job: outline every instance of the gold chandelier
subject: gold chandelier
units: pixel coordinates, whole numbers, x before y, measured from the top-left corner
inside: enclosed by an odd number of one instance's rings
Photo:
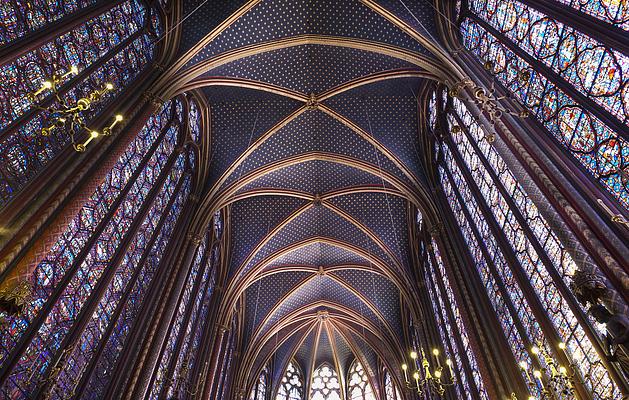
[[[37,109],[47,112],[50,117],[49,121],[50,125],[42,128],[41,131],[42,136],[48,136],[53,132],[59,130],[67,132],[69,136],[74,149],[78,152],[84,152],[88,144],[102,134],[98,131],[90,128],[85,121],[83,112],[88,110],[98,103],[101,102],[106,94],[114,89],[113,83],[106,83],[102,89],[94,90],[85,97],[79,99],[73,104],[63,99],[59,91],[59,87],[68,76],[79,73],[77,66],[72,66],[69,71],[61,75],[53,74],[52,78],[43,82],[41,88],[32,93],[28,94],[28,98]],[[48,107],[43,107],[36,103],[39,97],[50,90],[56,102],[52,105]],[[123,116],[117,113],[109,126],[103,128],[102,133],[105,136],[109,136],[117,124],[123,120]],[[76,137],[82,132],[88,132],[88,137],[82,142],[77,142]]]
[[[449,358],[444,360],[444,363],[448,368],[447,380],[444,375],[443,366],[441,361],[439,348],[432,348],[432,354],[435,360],[432,366],[421,346],[420,351],[421,359],[418,366],[418,353],[413,350],[409,354],[411,360],[410,365],[417,367],[412,375],[414,384],[410,381],[408,376],[409,370],[409,365],[405,363],[401,365],[405,379],[406,388],[410,390],[416,390],[420,396],[431,392],[443,396],[447,387],[452,386],[456,383],[456,377],[453,370],[452,362]]]

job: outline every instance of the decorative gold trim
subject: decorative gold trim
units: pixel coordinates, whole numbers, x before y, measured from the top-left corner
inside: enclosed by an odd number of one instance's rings
[[[32,292],[32,287],[29,281],[24,280],[16,284],[12,284],[8,282],[0,287],[0,311],[10,314],[16,314],[22,311],[25,305],[27,305],[30,299]]]

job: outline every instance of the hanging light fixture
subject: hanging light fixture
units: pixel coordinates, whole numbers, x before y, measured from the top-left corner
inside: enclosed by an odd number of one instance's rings
[[[432,348],[432,355],[434,359],[434,364],[429,361],[422,347],[419,352],[412,350],[409,354],[411,360],[410,365],[406,363],[401,365],[407,389],[416,391],[421,396],[428,393],[435,393],[441,397],[444,395],[447,387],[455,385],[457,381],[453,369],[453,364],[450,358],[445,358],[444,363],[447,367],[447,375],[444,371],[441,359],[441,351],[437,348]],[[414,383],[410,381],[409,376],[411,367],[416,367],[412,375]],[[417,358],[421,355],[421,359]]]
[[[45,111],[49,114],[49,125],[41,129],[42,136],[47,136],[56,131],[66,132],[69,136],[74,149],[78,152],[84,152],[89,143],[101,135],[99,131],[90,128],[85,121],[83,113],[102,101],[105,95],[114,89],[113,83],[105,83],[102,89],[97,89],[88,94],[87,96],[79,99],[74,103],[70,103],[62,97],[59,91],[59,87],[67,77],[78,73],[78,67],[72,66],[69,71],[61,75],[53,74],[52,78],[43,82],[41,88],[32,93],[28,94],[28,99],[33,103],[34,107],[40,110]],[[37,101],[40,96],[48,91],[52,92],[52,95],[56,101],[53,105],[46,107],[39,106]],[[109,126],[105,127],[102,131],[102,135],[109,136],[117,124],[123,120],[123,116],[117,113]],[[88,132],[88,137],[82,142],[77,142],[77,136],[83,132]]]
[[[540,342],[536,345],[531,347],[530,352],[540,362],[541,368],[535,369],[529,366],[527,362],[521,361],[519,366],[526,378],[527,383],[531,390],[540,393],[542,400],[561,399],[576,399],[576,393],[575,387],[578,381],[578,374],[575,366],[571,363],[567,367],[556,361],[548,351]],[[559,351],[566,352],[566,347],[565,343],[561,342],[557,346]],[[537,400],[536,396],[529,396],[528,400]],[[512,394],[512,398],[517,400],[516,394]]]

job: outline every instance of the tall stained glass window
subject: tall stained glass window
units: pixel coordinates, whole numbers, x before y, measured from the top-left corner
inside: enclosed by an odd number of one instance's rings
[[[629,55],[609,46],[602,37],[590,37],[578,29],[521,2],[512,0],[468,0],[468,10],[460,25],[463,43],[532,114],[545,128],[550,137],[571,154],[578,164],[613,195],[625,208],[629,208],[629,87]],[[606,23],[627,30],[629,22],[626,2],[559,0],[563,3],[592,16],[592,24]]]
[[[69,144],[69,136],[57,130],[47,136],[41,135],[41,129],[49,125],[47,112],[39,110],[27,95],[36,91],[54,74],[63,75],[73,67],[77,68],[78,74],[68,74],[61,81],[60,96],[72,104],[95,90],[101,90],[109,82],[115,88],[106,94],[103,101],[83,112],[85,119],[90,121],[108,106],[112,104],[114,99],[142,73],[151,60],[154,48],[152,34],[160,28],[151,25],[159,22],[148,18],[149,12],[140,0],[128,0],[112,7],[101,15],[97,15],[38,47],[0,65],[0,151],[4,155],[0,162],[0,207],[4,206],[12,199],[54,158]],[[30,6],[24,8],[24,2],[6,0],[0,6],[0,17],[5,21],[16,21],[15,32],[20,35],[29,30],[20,25],[37,26],[51,22],[63,15],[95,1],[85,1],[27,2]],[[44,92],[34,100],[38,106],[53,106],[56,100],[49,92]],[[12,24],[0,27],[0,40],[9,40],[11,35],[2,30]]]
[[[376,399],[371,385],[369,381],[368,376],[361,363],[357,360],[355,360],[350,368],[348,378],[348,390],[349,394],[348,399],[353,400],[374,400]]]
[[[384,378],[385,388],[386,400],[402,400],[402,397],[397,386],[393,381],[391,375],[388,371],[384,371],[385,380]]]
[[[297,363],[291,361],[288,365],[285,373],[280,384],[276,398],[276,400],[302,400],[304,388],[303,385],[303,377]]]
[[[529,349],[539,342],[551,352],[558,353],[556,340],[566,343],[569,356],[577,367],[586,387],[596,399],[617,398],[620,393],[599,355],[598,332],[566,285],[576,268],[576,264],[548,223],[526,192],[501,155],[492,144],[490,137],[461,101],[452,98],[445,107],[445,120],[450,133],[440,145],[441,161],[438,166],[443,189],[469,249],[480,279],[486,287],[495,310],[516,359],[530,366],[541,361]],[[533,388],[534,396],[539,394],[540,388]],[[544,330],[540,321],[544,321]]]
[[[323,364],[315,370],[312,378],[310,398],[312,400],[341,400],[339,378],[337,372],[328,364]]]
[[[266,400],[266,395],[269,382],[269,374],[268,367],[265,367],[261,372],[258,377],[258,379],[256,383],[252,389],[248,400]]]
[[[192,186],[191,178],[194,167],[188,151],[179,152],[174,149],[182,140],[182,125],[177,115],[179,99],[168,102],[149,119],[62,234],[43,260],[35,266],[30,279],[32,286],[32,300],[22,313],[8,318],[0,334],[0,398],[32,398],[47,393],[55,398],[69,398],[75,393],[88,392],[100,398],[122,354],[126,339],[161,260]]]
[[[160,391],[167,391],[167,398],[182,397],[193,390],[188,386],[191,382],[190,369],[201,340],[215,283],[215,262],[212,244],[213,238],[213,230],[209,229],[204,238],[197,248],[193,263],[187,277],[185,288],[179,300],[179,304],[170,329],[168,339],[160,357],[159,365],[151,391],[151,398],[158,398]]]
[[[451,360],[457,383],[455,387],[458,398],[467,398],[466,393],[478,393],[482,399],[489,399],[480,373],[476,357],[471,347],[468,334],[462,319],[458,305],[453,292],[436,242],[432,240],[429,247],[422,244],[420,251],[421,256],[426,260],[425,267],[425,280],[428,290],[441,341],[444,345],[443,351],[446,358]],[[468,381],[468,373],[472,376],[473,382]]]

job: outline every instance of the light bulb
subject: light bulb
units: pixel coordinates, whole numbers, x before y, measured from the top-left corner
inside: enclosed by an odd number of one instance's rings
[[[95,138],[99,136],[99,132],[95,131],[92,131],[91,134],[92,137]]]
[[[420,373],[416,372],[413,374],[413,378],[416,380],[420,379],[419,378],[419,374]]]
[[[567,373],[567,371],[566,367],[562,366],[559,367],[559,372],[564,375],[568,374]]]
[[[446,359],[446,365],[450,366],[452,365],[452,361],[450,359]]]
[[[440,370],[436,370],[435,369],[434,374],[436,378],[440,378],[442,373],[441,372]]]
[[[123,116],[120,114],[119,114],[115,116],[115,120],[119,122],[123,120]]]
[[[432,352],[433,352],[433,355],[438,356],[439,356],[440,353],[438,349],[436,348],[434,348]]]
[[[108,82],[105,86],[107,90],[112,90],[114,88],[113,84],[109,83]]]
[[[539,348],[537,346],[534,346],[531,348],[531,352],[536,355],[539,353]]]
[[[558,345],[559,349],[564,350],[565,350],[566,346],[564,342],[559,342]]]
[[[50,81],[44,81],[43,83],[43,87],[47,89],[53,88],[52,87],[52,82]]]
[[[522,361],[519,364],[520,368],[525,370],[527,367],[527,366],[526,362]]]
[[[410,356],[413,360],[417,359],[417,352],[413,351],[410,352]]]
[[[71,73],[76,74],[78,73],[78,67],[76,66],[71,66],[70,71]]]
[[[536,369],[533,373],[533,376],[534,374],[535,378],[539,378],[537,379],[541,378],[541,371],[537,370]]]
[[[402,364],[402,368],[405,372],[408,368],[408,365],[406,364]]]

